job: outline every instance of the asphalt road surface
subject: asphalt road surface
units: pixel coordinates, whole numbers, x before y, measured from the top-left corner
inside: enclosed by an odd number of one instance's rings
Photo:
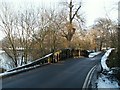
[[[3,90],[5,88],[82,88],[83,85],[85,80],[88,73],[91,69],[93,67],[97,64],[100,63],[100,60],[103,54],[101,54],[93,58],[73,58],[58,62],[59,63],[56,63],[41,67],[25,72],[12,76],[5,78],[2,81],[2,86]]]

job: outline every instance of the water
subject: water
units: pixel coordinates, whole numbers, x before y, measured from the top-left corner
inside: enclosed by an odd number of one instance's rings
[[[10,69],[14,68],[14,64],[12,59],[4,52],[6,51],[0,50],[0,68],[2,68],[6,70],[10,70]]]

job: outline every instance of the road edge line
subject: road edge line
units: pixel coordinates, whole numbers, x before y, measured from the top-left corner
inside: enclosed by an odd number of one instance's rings
[[[93,67],[92,68],[88,73],[84,82],[82,89],[83,90],[87,88],[88,88],[89,85],[92,77],[93,73],[94,72],[97,65],[96,65]]]

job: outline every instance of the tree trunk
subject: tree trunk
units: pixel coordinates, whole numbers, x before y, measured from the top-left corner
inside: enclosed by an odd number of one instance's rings
[[[118,59],[120,59],[120,1],[118,4],[118,26],[117,30],[118,34],[118,47],[117,45],[118,53]],[[119,62],[120,65],[120,60],[118,60]]]
[[[119,67],[120,65],[120,25],[118,25],[118,45],[117,48],[118,52],[117,55],[118,53],[117,57],[118,56],[117,60],[118,58]]]
[[[101,51],[102,50],[103,42],[103,41],[100,42],[100,46],[99,50]]]

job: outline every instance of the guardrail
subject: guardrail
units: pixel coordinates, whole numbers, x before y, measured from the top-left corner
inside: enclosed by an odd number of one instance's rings
[[[88,57],[88,53],[86,53],[82,51],[79,49],[61,49],[63,50],[59,50],[53,53],[51,53],[47,55],[32,62],[23,66],[12,69],[6,72],[13,72],[17,70],[19,71],[20,70],[26,68],[30,68],[31,70],[30,66],[31,67],[35,68],[33,66],[39,65],[40,66],[52,63],[56,63],[62,60],[63,60],[74,57],[78,57],[82,55],[86,57],[87,55]],[[26,69],[27,70],[22,70],[24,71],[28,70]]]
[[[10,70],[6,72],[12,72],[10,71],[18,70],[24,68],[30,67],[35,65],[47,63],[48,62],[48,58],[49,58],[54,54],[52,53],[50,54],[45,56],[34,61],[30,63],[23,66],[18,67]]]

